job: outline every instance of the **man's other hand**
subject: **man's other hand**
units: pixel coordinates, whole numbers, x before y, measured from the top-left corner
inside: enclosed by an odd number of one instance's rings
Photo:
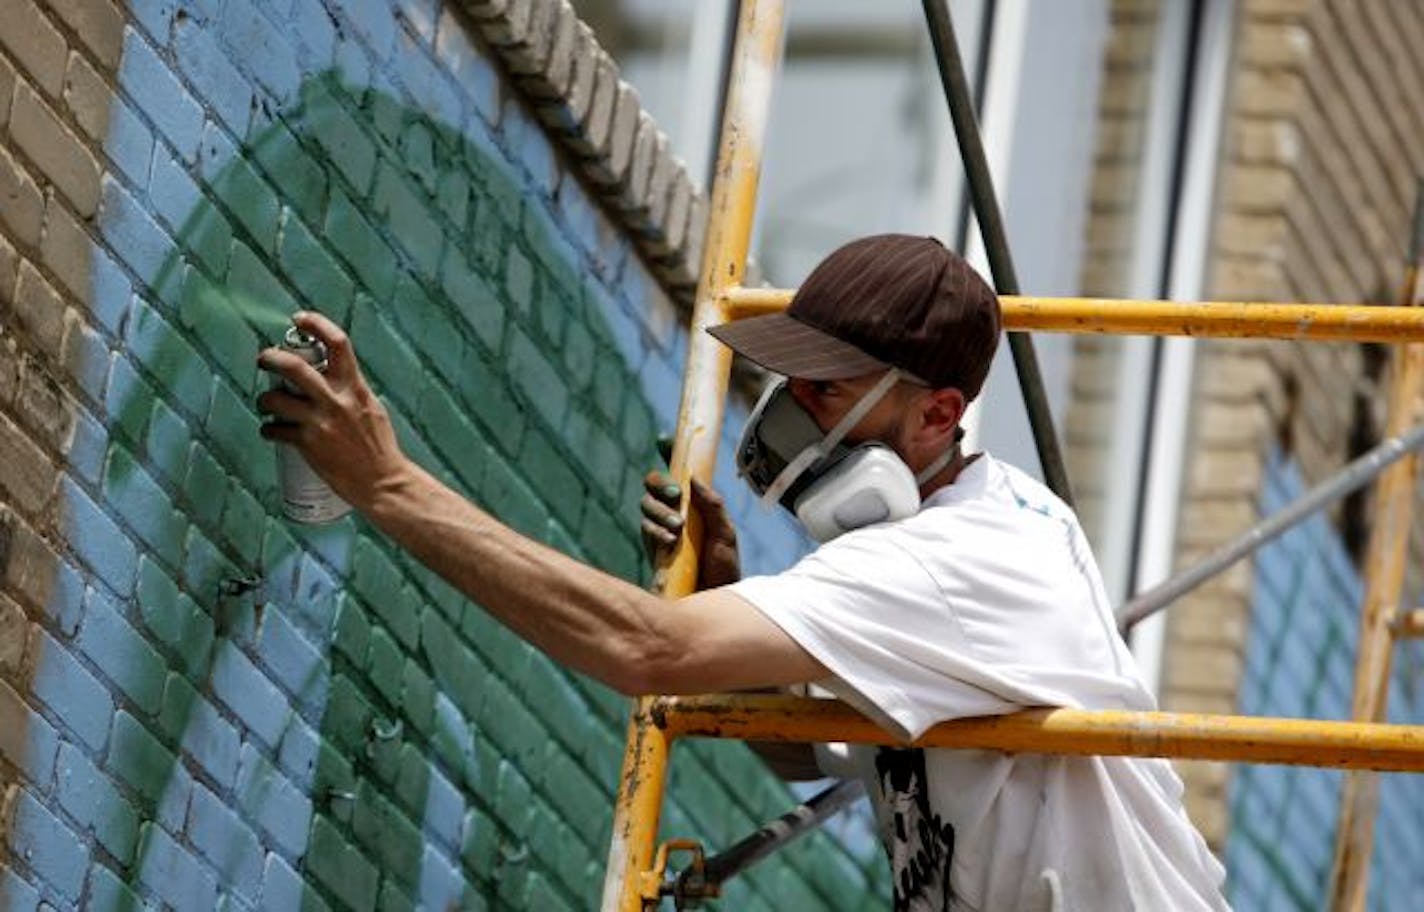
[[[327,370],[323,373],[294,353],[276,347],[264,349],[258,356],[258,366],[285,379],[297,392],[279,388],[264,392],[257,400],[258,410],[276,419],[261,426],[264,438],[294,445],[312,467],[336,493],[359,510],[366,511],[383,491],[399,483],[409,465],[400,449],[386,409],[362,377],[352,344],[344,331],[329,319],[317,313],[303,312],[292,316],[297,328],[324,343],[327,351]]]
[[[691,486],[691,509],[696,510],[701,518],[703,530],[702,550],[698,560],[698,590],[715,588],[735,582],[741,578],[736,533],[722,498],[714,489],[694,479]],[[680,508],[683,491],[670,475],[656,470],[648,473],[644,480],[645,493],[640,503],[642,514],[641,530],[644,546],[650,561],[655,564],[676,544],[685,524]]]

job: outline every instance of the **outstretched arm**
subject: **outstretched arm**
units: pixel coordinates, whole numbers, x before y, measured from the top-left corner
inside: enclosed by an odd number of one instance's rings
[[[292,353],[267,348],[259,357],[259,365],[284,376],[302,392],[300,396],[274,389],[259,398],[259,408],[279,419],[264,426],[263,436],[294,445],[333,489],[392,538],[526,640],[558,660],[628,694],[709,692],[805,682],[826,676],[824,667],[738,595],[717,588],[678,600],[665,599],[574,560],[507,527],[411,462],[400,450],[386,410],[362,378],[349,339],[335,324],[318,314],[304,313],[293,318],[298,327],[320,339],[328,347],[329,367],[324,375]]]

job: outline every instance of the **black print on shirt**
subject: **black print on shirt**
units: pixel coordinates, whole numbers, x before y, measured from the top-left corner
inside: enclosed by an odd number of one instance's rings
[[[895,912],[949,912],[951,897],[950,872],[955,836],[953,828],[931,810],[923,750],[882,748],[877,751],[875,763],[882,798],[889,811],[889,829],[884,840],[892,871]]]

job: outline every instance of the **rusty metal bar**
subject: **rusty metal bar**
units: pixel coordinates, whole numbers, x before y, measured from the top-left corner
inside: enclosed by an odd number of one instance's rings
[[[1424,772],[1424,726],[1221,715],[1055,709],[1034,709],[1008,715],[957,720],[936,725],[911,744],[916,747],[997,750],[1012,753],[1154,757],[1281,764],[1383,771]],[[651,710],[653,721],[664,728],[669,738],[704,737],[793,742],[845,741],[849,743],[903,745],[895,736],[841,701],[765,695],[713,695],[656,698]]]
[[[1393,636],[1397,639],[1415,639],[1424,637],[1424,609],[1416,608],[1401,613],[1395,620],[1392,629]]]
[[[1005,328],[1047,332],[1239,338],[1267,338],[1317,341],[1424,342],[1424,310],[1414,307],[1347,304],[1207,301],[1188,302],[1142,299],[1073,298],[1001,296]],[[795,289],[734,287],[723,294],[727,319],[740,319],[785,310]]]
[[[1374,722],[1385,718],[1393,642],[1392,627],[1400,607],[1418,468],[1418,457],[1406,457],[1383,474],[1377,489],[1374,520],[1366,552],[1364,602],[1362,606],[1352,711],[1353,719]],[[1336,912],[1364,912],[1378,803],[1378,776],[1355,773],[1345,777],[1332,866],[1330,908]],[[1402,347],[1394,360],[1390,390],[1386,434],[1394,437],[1419,420],[1424,370],[1424,345],[1416,343]],[[1410,262],[1400,300],[1409,309],[1424,311],[1424,286],[1420,276],[1424,263],[1424,181],[1420,184],[1410,248]]]
[[[711,481],[725,408],[732,354],[704,330],[725,320],[722,293],[743,280],[753,220],[771,92],[782,51],[784,11],[782,0],[742,0],[709,208],[701,274],[693,309],[683,391],[670,468],[686,493],[690,477]],[[670,744],[649,716],[654,698],[641,697],[633,712],[617,798],[601,908],[606,912],[638,912],[657,899],[656,889],[649,897],[647,875],[652,868]],[[702,528],[692,512],[671,563],[660,571],[662,593],[671,597],[687,595],[695,589]]]

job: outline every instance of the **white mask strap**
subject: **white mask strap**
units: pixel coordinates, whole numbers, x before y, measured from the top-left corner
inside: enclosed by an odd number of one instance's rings
[[[932,462],[915,477],[917,486],[922,486],[946,467],[960,452],[960,447],[957,440],[950,448]]]
[[[830,452],[879,402],[903,376],[900,370],[892,367],[847,413],[819,442],[808,446],[798,453],[779,474],[761,497],[761,503],[768,507],[777,504],[781,497],[810,466]]]

